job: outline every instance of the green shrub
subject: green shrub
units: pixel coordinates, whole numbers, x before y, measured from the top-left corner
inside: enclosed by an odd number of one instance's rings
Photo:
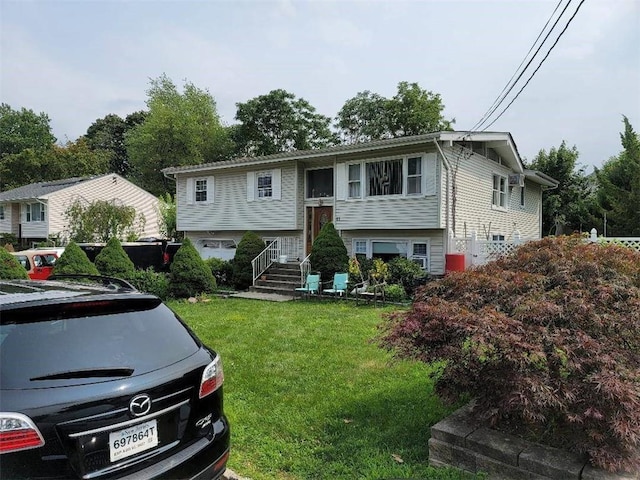
[[[233,267],[231,262],[223,260],[218,258],[213,257],[205,260],[206,265],[207,264],[216,280],[216,284],[219,286],[233,286],[231,281],[233,273]]]
[[[400,302],[405,301],[407,297],[405,289],[402,285],[396,284],[390,284],[384,286],[385,295],[385,299],[392,302]]]
[[[186,238],[176,253],[170,268],[169,291],[172,297],[181,298],[187,298],[200,294],[213,292],[216,288],[216,282],[209,268],[199,254],[189,239]]]
[[[146,270],[142,269],[134,271],[131,277],[128,279],[133,286],[140,291],[154,295],[155,295],[163,300],[167,299],[169,295],[169,275],[162,272],[156,272],[151,267]]]
[[[503,426],[519,425],[522,431],[536,432],[554,445],[563,445],[588,454],[593,465],[610,470],[640,471],[639,429],[640,413],[640,254],[628,248],[587,243],[578,235],[569,237],[548,238],[522,245],[512,254],[483,266],[450,275],[426,285],[416,296],[411,311],[393,314],[386,323],[381,343],[399,356],[442,365],[436,384],[438,394],[452,402],[471,397],[476,399],[475,414]]]
[[[411,260],[403,257],[396,257],[388,263],[390,276],[389,283],[402,285],[406,293],[409,297],[413,296],[415,288],[419,285],[424,284],[429,276],[418,264]]]
[[[28,275],[26,269],[18,262],[17,258],[10,253],[4,248],[0,247],[0,278],[5,279],[27,279]]]
[[[124,250],[120,241],[117,237],[112,237],[107,243],[105,247],[99,252],[94,261],[95,266],[102,275],[126,279],[130,279],[134,274],[136,269],[133,263]]]
[[[248,230],[243,236],[237,247],[233,262],[232,285],[239,290],[246,290],[253,284],[253,273],[251,261],[261,253],[265,248],[265,242],[255,233]]]
[[[349,257],[345,246],[334,226],[333,223],[329,222],[323,226],[320,232],[313,242],[310,258],[311,267],[315,271],[320,272],[323,281],[331,281],[336,272],[348,272]]]
[[[65,248],[64,252],[56,261],[53,273],[54,275],[71,274],[76,274],[99,275],[98,271],[94,264],[90,261],[86,254],[75,242],[71,241]]]

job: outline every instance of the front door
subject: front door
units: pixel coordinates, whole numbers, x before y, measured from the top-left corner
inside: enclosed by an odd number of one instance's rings
[[[311,251],[312,244],[315,239],[324,225],[332,221],[333,206],[322,206],[320,207],[307,207],[306,211],[307,223],[306,254],[309,255]]]

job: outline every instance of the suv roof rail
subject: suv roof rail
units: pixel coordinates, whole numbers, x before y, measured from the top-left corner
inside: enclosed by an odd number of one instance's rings
[[[126,291],[138,291],[131,283],[119,278],[106,276],[85,274],[55,274],[48,277],[48,280],[90,280],[112,289]]]

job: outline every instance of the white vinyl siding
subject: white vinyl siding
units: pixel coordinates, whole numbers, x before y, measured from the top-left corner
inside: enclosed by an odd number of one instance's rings
[[[178,175],[176,183],[177,192],[178,230],[190,232],[229,231],[293,230],[298,225],[297,216],[297,194],[298,190],[297,169],[292,161],[286,167],[278,168],[249,170],[233,168],[215,170],[215,208],[199,208],[186,202],[188,178],[184,175]],[[268,172],[271,174],[272,186],[272,197],[258,197],[258,187],[257,176]]]
[[[439,169],[436,153],[423,153],[391,157],[392,163],[386,163],[388,169],[396,168],[394,175],[397,182],[402,182],[403,194],[375,195],[368,195],[372,188],[379,192],[386,188],[381,181],[369,182],[367,173],[368,165],[373,163],[378,171],[384,171],[384,163],[375,159],[364,159],[360,161],[337,165],[336,181],[338,185],[338,195],[335,204],[335,225],[338,230],[347,229],[376,229],[441,228],[440,211],[437,192]],[[410,177],[420,184],[420,193],[408,194],[407,187]],[[412,160],[413,168],[409,168],[410,159],[419,159],[420,168],[415,166],[418,160]],[[402,171],[398,170],[398,162],[402,159]],[[388,186],[387,191],[394,191],[392,187]]]
[[[65,212],[77,198],[87,203],[98,200],[114,202],[118,205],[133,206],[136,210],[137,220],[141,214],[144,218],[144,225],[140,237],[160,237],[159,226],[159,201],[155,196],[120,176],[113,174],[108,174],[71,186],[48,195],[48,233],[54,235],[59,232],[67,231],[67,220]]]
[[[514,171],[505,165],[497,165],[495,161],[477,154],[461,155],[459,147],[446,147],[442,148],[449,159],[452,169],[459,168],[456,177],[457,188],[455,237],[470,236],[473,231],[477,232],[479,238],[490,239],[493,234],[504,233],[509,241],[514,230],[519,230],[523,239],[539,238],[542,233],[540,229],[541,196],[542,188],[537,184],[526,180],[525,191],[525,206],[520,208],[520,187],[507,187],[506,208],[493,207],[494,190],[493,178],[494,174],[507,178]],[[444,213],[447,198],[443,195],[442,206]],[[453,199],[449,196],[449,208],[451,212]],[[450,214],[449,226],[453,229],[453,222]],[[452,177],[450,172],[450,182]]]

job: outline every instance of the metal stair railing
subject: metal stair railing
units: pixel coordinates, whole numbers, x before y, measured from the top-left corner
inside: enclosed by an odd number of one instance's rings
[[[311,270],[310,255],[309,255],[300,263],[301,285],[302,286],[304,286],[306,282],[307,276],[310,272]]]
[[[253,279],[252,284],[255,285],[257,279],[275,262],[282,260],[286,261],[290,259],[294,259],[299,258],[300,248],[300,238],[296,237],[277,237],[255,258],[252,261],[252,269]]]

